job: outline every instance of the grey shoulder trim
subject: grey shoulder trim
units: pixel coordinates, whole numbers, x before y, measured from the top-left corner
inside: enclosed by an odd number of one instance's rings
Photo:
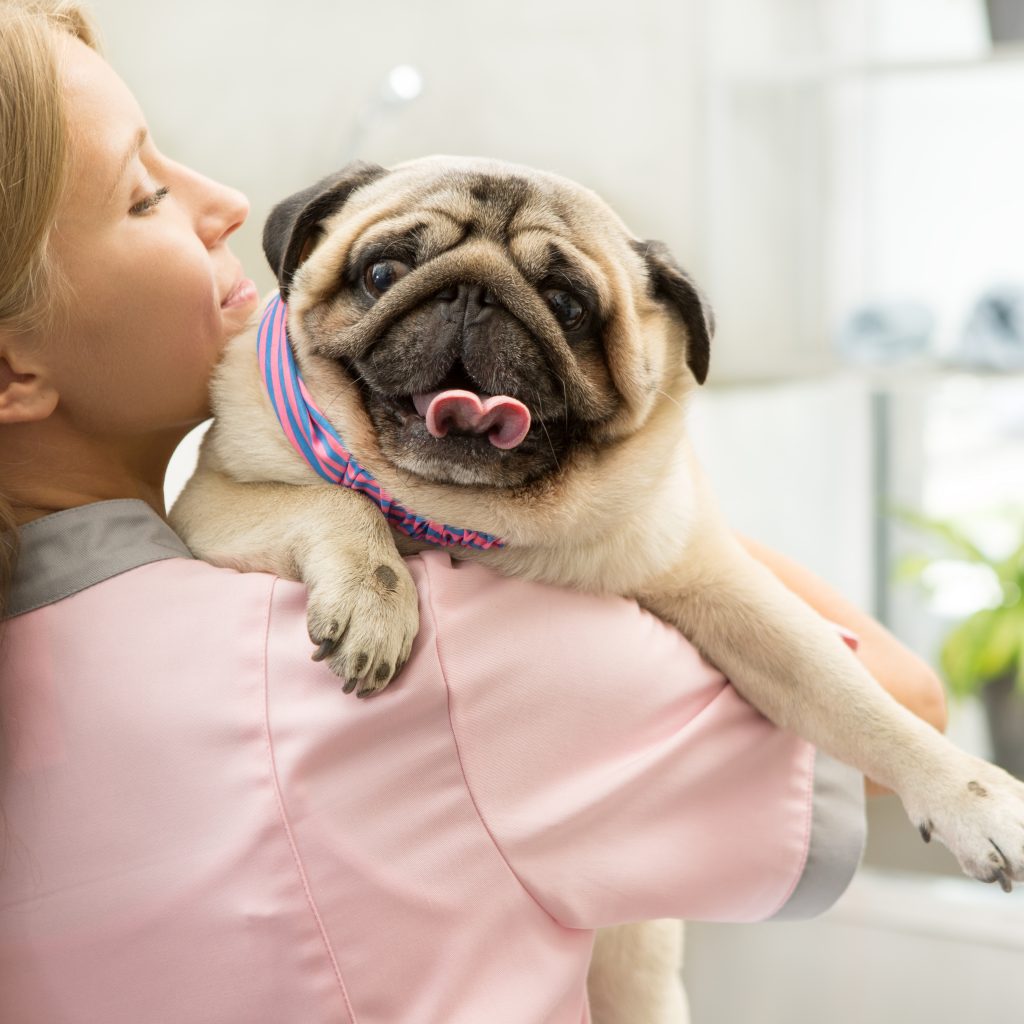
[[[858,771],[817,750],[814,770],[811,825],[808,855],[801,877],[789,898],[769,920],[805,919],[822,913],[834,904],[850,884],[863,853],[866,837],[866,822],[864,806],[864,778]]]
[[[169,558],[192,558],[191,553],[182,541],[148,504],[137,499],[120,499],[89,504],[58,512],[30,522],[19,530],[19,550],[7,616],[11,618],[55,602],[138,566]]]

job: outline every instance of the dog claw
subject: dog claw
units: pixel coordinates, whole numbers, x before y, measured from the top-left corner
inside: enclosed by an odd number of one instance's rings
[[[925,843],[931,843],[932,827],[930,823],[923,823],[918,826],[920,835]]]
[[[396,558],[392,566],[374,557],[365,565],[352,552],[343,552],[336,558],[320,562],[305,576],[309,594],[307,606],[307,630],[312,646],[311,657],[314,662],[324,662],[336,678],[343,693],[369,696],[386,688],[397,671],[397,666],[408,658],[419,623],[417,595],[412,579],[403,563]],[[368,576],[372,585],[365,586],[357,582]]]
[[[998,880],[1003,891],[1007,893],[1011,892],[1013,887],[1011,878],[1008,873],[1009,869],[1009,864],[999,845],[989,837],[989,842],[998,856],[998,862],[1000,865],[996,871],[993,881]],[[993,860],[997,859],[993,856]]]
[[[322,641],[312,656],[312,660],[316,662],[322,661],[331,655],[336,648],[339,641],[329,638]]]

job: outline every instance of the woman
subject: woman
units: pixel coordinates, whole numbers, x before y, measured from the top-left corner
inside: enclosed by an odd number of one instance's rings
[[[411,661],[388,693],[371,702],[345,699],[325,666],[309,661],[302,587],[261,574],[239,574],[197,563],[164,523],[163,474],[174,446],[207,413],[206,382],[220,351],[253,314],[257,298],[226,244],[247,213],[246,200],[160,154],[129,91],[92,48],[92,30],[75,4],[0,2],[0,506],[3,521],[0,792],[5,827],[0,889],[0,1018],[25,1024],[87,1021],[292,1022],[575,1022],[587,1019],[585,977],[595,927],[660,916],[740,920],[818,913],[845,888],[861,850],[860,779],[759,718],[678,634],[630,604],[504,579],[435,551],[410,559],[424,620]],[[796,568],[759,552],[811,604],[861,633],[863,659],[899,699],[941,727],[945,716],[936,678],[878,627]]]

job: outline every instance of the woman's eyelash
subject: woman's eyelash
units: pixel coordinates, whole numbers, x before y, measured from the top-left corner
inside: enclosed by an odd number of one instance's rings
[[[169,187],[164,186],[158,189],[152,194],[130,208],[129,213],[133,215],[144,215],[148,213],[153,209],[171,192]]]

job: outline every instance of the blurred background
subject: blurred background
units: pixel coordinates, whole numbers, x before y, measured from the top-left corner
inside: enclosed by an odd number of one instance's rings
[[[693,412],[699,450],[735,526],[807,564],[942,669],[951,687],[951,736],[969,750],[1023,770],[1024,728],[1013,725],[1024,684],[1024,0],[590,0],[360,4],[322,0],[177,1],[172,7],[126,0],[93,0],[110,58],[140,99],[160,147],[175,157],[248,192],[254,210],[235,247],[262,289],[273,284],[258,245],[262,223],[273,203],[356,157],[388,164],[430,153],[489,155],[561,172],[598,190],[639,236],[665,240],[708,292],[719,318],[710,379]],[[1020,1018],[1024,1004],[1024,897],[962,880],[946,851],[922,844],[893,797],[872,800],[866,862],[841,904],[812,924],[689,927],[687,979],[696,1024],[944,1023]],[[172,496],[191,470],[198,433],[181,447],[169,485]]]

